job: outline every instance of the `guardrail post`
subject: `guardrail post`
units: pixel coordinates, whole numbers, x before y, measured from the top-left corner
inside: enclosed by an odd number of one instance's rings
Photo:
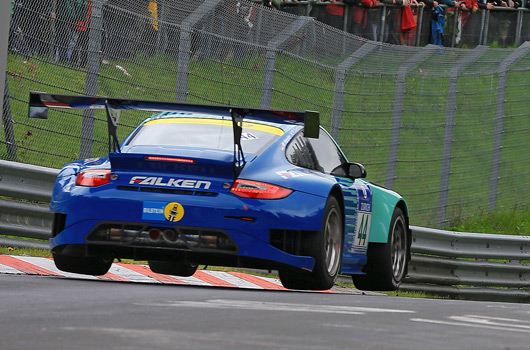
[[[393,188],[396,176],[396,172],[398,157],[398,151],[404,104],[404,99],[406,87],[406,82],[407,76],[412,69],[424,61],[440,48],[436,45],[430,44],[417,52],[414,56],[403,63],[400,67],[397,73],[395,91],[393,110],[393,115],[388,155],[386,181],[385,179],[385,186],[391,189]]]
[[[514,51],[504,60],[500,64],[498,74],[497,95],[493,145],[492,152],[492,157],[490,183],[489,203],[489,207],[492,211],[495,209],[497,201],[499,176],[501,163],[501,153],[503,137],[503,126],[504,118],[507,81],[507,74],[510,66],[526,55],[530,50],[530,42],[526,42]]]
[[[488,46],[479,45],[453,67],[450,72],[449,81],[445,131],[443,154],[440,185],[438,207],[438,219],[437,226],[443,228],[446,223],[446,216],[449,188],[449,182],[451,163],[456,110],[457,106],[458,79],[461,72],[479,58],[484,52],[488,50]]]
[[[336,72],[334,94],[334,99],[332,113],[330,133],[337,142],[339,141],[339,137],[342,117],[344,97],[344,91],[347,75],[347,71],[375,49],[378,45],[376,42],[368,41],[337,66]]]
[[[98,91],[98,83],[101,58],[101,43],[103,31],[103,7],[108,0],[98,0],[94,1],[91,13],[89,28],[88,55],[87,59],[85,89],[84,94],[90,96],[96,96]],[[84,110],[82,122],[80,153],[80,158],[88,158],[92,156],[92,150],[94,134],[95,110]]]
[[[263,86],[262,89],[261,104],[261,108],[270,108],[272,99],[273,86],[274,82],[275,66],[277,53],[280,48],[287,40],[293,36],[306,25],[314,20],[314,18],[305,16],[300,16],[288,27],[278,34],[276,38],[268,42],[266,56]]]
[[[222,0],[208,0],[199,5],[196,10],[183,20],[180,26],[181,31],[180,36],[178,52],[177,79],[176,92],[176,102],[183,103],[187,102],[188,88],[188,82],[189,68],[191,57],[191,52],[192,28],[203,18],[209,15]]]

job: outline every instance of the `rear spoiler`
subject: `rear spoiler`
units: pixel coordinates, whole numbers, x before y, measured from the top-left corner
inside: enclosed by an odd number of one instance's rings
[[[233,106],[209,105],[129,99],[124,99],[92,96],[54,94],[39,92],[31,92],[29,104],[29,118],[47,119],[49,108],[86,109],[103,109],[107,111],[107,117],[109,137],[109,152],[113,150],[120,152],[119,141],[117,137],[116,130],[119,120],[120,110],[168,111],[189,112],[231,116],[233,124],[234,136],[234,168],[237,176],[245,162],[241,146],[242,119],[251,119],[284,124],[295,124],[304,126],[304,136],[310,138],[319,138],[319,112],[313,111],[298,112],[268,109],[261,109]]]
[[[78,95],[53,94],[38,92],[30,92],[29,117],[32,118],[47,119],[48,109],[53,108],[86,109],[110,109],[120,110],[171,111],[205,113],[212,114],[231,115],[231,111],[235,111],[240,117],[272,122],[287,124],[304,124],[304,136],[311,138],[318,138],[319,132],[319,112],[313,111],[298,112],[269,109],[259,109],[233,106],[209,105],[169,102],[150,101],[146,100],[125,99],[102,97],[94,97]]]

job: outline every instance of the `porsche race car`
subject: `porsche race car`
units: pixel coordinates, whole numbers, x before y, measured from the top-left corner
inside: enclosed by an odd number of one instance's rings
[[[109,155],[104,157],[80,160],[64,165],[57,178],[50,207],[54,215],[51,249],[56,266],[63,271],[93,275],[104,275],[115,258],[147,260],[150,268],[157,273],[181,276],[192,276],[200,264],[277,270],[282,284],[289,289],[324,290],[332,287],[338,275],[351,275],[357,288],[367,290],[395,290],[407,273],[411,240],[407,204],[397,193],[365,180],[366,172],[361,164],[349,162],[335,141],[319,124],[317,112],[297,112],[227,106],[215,106],[39,93],[30,93],[30,118],[46,118],[48,108],[106,109],[109,129]],[[158,111],[138,126],[122,142],[117,138],[118,116],[121,109]]]

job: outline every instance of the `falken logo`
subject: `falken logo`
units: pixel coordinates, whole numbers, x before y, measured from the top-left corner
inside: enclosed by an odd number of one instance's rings
[[[166,183],[163,177],[155,177],[137,176],[133,176],[129,182],[129,184],[148,185],[162,186],[169,187],[185,188],[196,189],[209,189],[212,183],[208,181],[190,180],[169,178]]]

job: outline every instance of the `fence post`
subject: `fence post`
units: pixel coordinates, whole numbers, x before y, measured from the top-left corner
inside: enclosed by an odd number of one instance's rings
[[[300,16],[289,26],[277,35],[277,37],[269,41],[267,47],[265,67],[261,101],[261,108],[270,108],[271,104],[274,80],[275,67],[277,52],[281,46],[283,44],[305,26],[312,21],[314,21],[314,18],[305,16]]]
[[[395,91],[393,110],[393,115],[388,155],[386,181],[385,179],[385,186],[391,189],[393,188],[396,176],[396,172],[398,157],[398,151],[404,104],[404,99],[406,87],[406,82],[407,76],[412,69],[424,61],[440,48],[436,45],[430,44],[420,50],[411,58],[405,61],[400,67],[397,73]]]
[[[518,9],[517,12],[516,29],[515,40],[515,44],[518,45],[520,44],[521,36],[523,21],[523,14],[522,9]]]
[[[444,228],[446,221],[446,214],[448,202],[449,184],[450,171],[452,154],[452,148],[457,104],[458,78],[462,71],[478,59],[489,47],[481,45],[470,51],[470,53],[458,62],[451,70],[449,78],[448,96],[447,105],[444,142],[440,185],[438,207],[438,218],[437,227]]]
[[[13,125],[12,114],[10,103],[8,83],[7,74],[5,77],[5,85],[3,97],[4,97],[3,110],[2,119],[1,121],[3,125],[8,159],[12,161],[17,161],[17,148],[16,141],[14,133]]]
[[[222,0],[208,0],[199,5],[194,12],[193,12],[183,20],[180,26],[181,31],[180,36],[178,52],[177,79],[176,92],[176,102],[183,103],[187,102],[188,88],[188,82],[189,68],[191,57],[192,28],[202,19],[210,14],[221,1]]]
[[[98,91],[98,82],[102,48],[101,44],[103,29],[103,7],[108,0],[96,0],[93,3],[90,19],[89,30],[88,53],[86,70],[85,95],[92,96],[96,96]],[[80,158],[88,158],[92,156],[92,151],[94,132],[95,110],[84,110],[83,114],[81,135]]]
[[[481,45],[485,45],[487,44],[488,34],[489,24],[490,10],[486,10],[482,12],[485,12],[484,29]]]
[[[375,49],[379,45],[375,42],[369,41],[362,46],[351,54],[351,55],[338,65],[336,72],[334,95],[334,99],[332,113],[330,133],[337,142],[339,141],[339,137],[342,117],[343,107],[345,82],[347,75],[347,71]]]
[[[383,6],[381,8],[381,17],[380,24],[379,28],[380,28],[379,42],[383,42],[385,30],[386,14],[386,6],[383,2]]]
[[[0,38],[0,92],[4,92],[7,86],[6,67],[7,63],[7,59],[9,36],[9,30],[11,10],[11,1],[3,1],[0,5],[0,23],[2,23],[0,29]],[[0,106],[4,106],[4,102],[9,100],[9,96],[4,94],[0,96]],[[0,122],[0,133],[2,125]],[[5,116],[3,115],[2,119],[5,120]]]
[[[501,153],[503,137],[503,126],[504,118],[507,81],[507,76],[510,66],[515,63],[527,54],[530,50],[530,42],[526,42],[514,51],[504,60],[500,64],[498,74],[497,94],[496,109],[494,129],[494,138],[492,152],[492,157],[490,183],[489,203],[489,207],[492,212],[495,209],[497,201],[499,176],[501,163]]]
[[[416,30],[415,46],[417,47],[420,46],[421,37],[422,31],[422,27],[424,11],[424,7],[423,6],[419,6],[419,11],[417,23],[418,24]]]

